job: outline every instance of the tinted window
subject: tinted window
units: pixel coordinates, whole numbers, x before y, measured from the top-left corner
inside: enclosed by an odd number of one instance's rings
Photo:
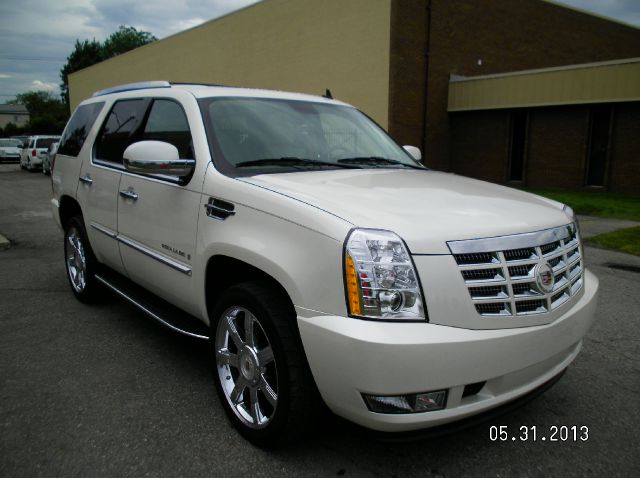
[[[96,153],[96,158],[121,164],[124,151],[128,145],[135,141],[148,104],[148,99],[140,99],[138,100],[125,100],[115,103],[106,120],[103,126],[96,143],[97,148]]]
[[[104,102],[81,105],[76,110],[66,127],[60,142],[59,153],[70,156],[77,156],[82,148],[87,136],[95,121],[97,116],[103,108]]]
[[[511,126],[510,158],[509,176],[509,180],[516,181],[522,181],[524,178],[524,166],[526,150],[527,129],[528,121],[526,110],[517,110],[512,113]]]
[[[51,144],[58,141],[60,139],[56,138],[40,138],[36,140],[36,146],[34,146],[38,149],[48,148]]]
[[[589,138],[588,161],[586,184],[590,186],[604,186],[606,182],[607,163],[609,147],[609,138],[611,125],[612,109],[610,105],[598,105],[593,107],[591,114],[590,134]]]
[[[177,148],[182,159],[193,159],[194,155],[193,153],[191,136],[187,120],[183,110],[179,104],[173,101],[165,100],[154,100],[143,134],[143,140],[152,140],[168,142]]]

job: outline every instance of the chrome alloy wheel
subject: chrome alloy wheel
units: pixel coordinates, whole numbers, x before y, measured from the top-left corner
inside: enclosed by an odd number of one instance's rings
[[[82,293],[86,286],[87,262],[83,243],[79,232],[76,227],[70,227],[68,231],[65,246],[67,271],[72,285],[76,292]]]
[[[232,410],[242,423],[253,429],[260,429],[267,426],[275,414],[278,402],[278,379],[276,365],[271,345],[263,327],[255,316],[245,308],[236,306],[226,310],[218,322],[215,339],[216,363],[218,378],[225,396]]]

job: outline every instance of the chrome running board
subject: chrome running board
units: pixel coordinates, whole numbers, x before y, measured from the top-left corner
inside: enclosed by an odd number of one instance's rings
[[[107,269],[95,275],[96,279],[102,284],[164,326],[174,331],[187,336],[203,340],[209,340],[208,327],[198,319],[172,305],[132,282],[128,279]]]

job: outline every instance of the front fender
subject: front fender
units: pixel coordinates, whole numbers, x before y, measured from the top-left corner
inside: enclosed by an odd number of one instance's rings
[[[235,214],[222,221],[211,218],[203,213],[199,221],[197,254],[201,265],[196,273],[203,275],[194,282],[203,286],[201,307],[203,317],[207,317],[206,311],[205,270],[209,258],[221,255],[239,260],[259,269],[277,281],[285,290],[296,308],[334,315],[344,315],[346,311],[342,271],[342,253],[343,241],[320,233],[278,216],[273,215],[248,206],[236,205]]]

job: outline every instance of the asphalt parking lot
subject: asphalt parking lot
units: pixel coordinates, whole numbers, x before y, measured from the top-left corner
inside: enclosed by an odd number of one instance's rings
[[[558,384],[527,405],[484,424],[440,438],[404,443],[385,443],[336,419],[329,419],[304,442],[279,451],[263,451],[248,444],[229,426],[210,379],[206,346],[168,331],[111,295],[95,306],[83,305],[74,299],[64,273],[61,232],[55,227],[49,207],[50,179],[39,173],[26,173],[13,164],[0,166],[0,233],[11,241],[11,247],[0,251],[0,476],[318,476],[583,476],[588,475],[637,476],[640,466],[640,258],[588,247],[585,252],[588,267],[601,279],[598,320],[584,342],[583,351]],[[588,426],[588,441],[490,441],[489,426],[506,424],[512,432],[523,426],[536,426],[539,434],[549,434],[550,426]]]

